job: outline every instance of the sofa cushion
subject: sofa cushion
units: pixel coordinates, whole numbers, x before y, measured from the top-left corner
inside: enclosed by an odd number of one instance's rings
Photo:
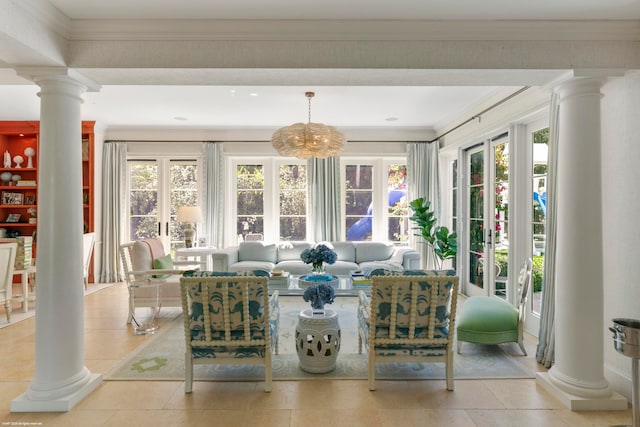
[[[173,269],[173,261],[170,254],[165,256],[157,258],[153,260],[153,269],[169,270]],[[169,276],[168,274],[159,274],[152,277],[157,278],[165,278]]]
[[[370,261],[368,262],[363,262],[359,264],[359,268],[364,271],[369,272],[374,270],[381,269],[392,271],[404,271],[402,263],[397,264],[389,261]]]
[[[395,251],[395,247],[392,243],[376,242],[358,242],[354,244],[355,248],[355,261],[359,263],[371,261],[383,261],[391,258]]]
[[[229,266],[229,271],[236,272],[244,272],[258,270],[269,272],[275,268],[275,263],[266,261],[240,261],[242,262],[235,263]]]
[[[338,260],[333,264],[325,264],[324,266],[326,273],[336,275],[345,276],[349,275],[351,271],[356,270],[360,267],[355,262],[343,261]]]
[[[350,242],[320,242],[323,244],[334,250],[336,252],[338,261],[342,261],[355,262],[356,259],[356,255],[354,243],[349,241]]]
[[[278,249],[277,262],[296,260],[301,261],[300,256],[303,250],[307,249],[312,247],[311,243],[307,242],[292,242],[289,241],[280,243]]]
[[[130,253],[131,261],[131,267],[133,271],[142,271],[151,270],[153,267],[153,260],[165,256],[164,249],[162,243],[159,239],[151,238],[153,239],[145,239],[136,241],[133,246]]]
[[[247,261],[260,261],[273,263],[277,263],[277,248],[275,244],[265,244],[261,241],[251,241],[247,242],[240,242],[238,249],[238,262]]]
[[[293,275],[298,275],[307,274],[311,272],[311,264],[306,264],[300,260],[289,260],[287,261],[281,261],[276,264],[276,268],[288,272]]]

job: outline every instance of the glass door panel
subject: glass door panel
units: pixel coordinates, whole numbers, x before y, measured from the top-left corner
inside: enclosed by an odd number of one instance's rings
[[[176,222],[175,217],[180,206],[197,206],[199,198],[197,180],[197,162],[193,160],[182,160],[159,159],[155,160],[132,160],[128,161],[129,197],[129,237],[130,241],[156,237],[161,239],[165,248],[169,250],[184,246],[184,237],[182,225]]]
[[[509,259],[509,157],[508,142],[504,136],[499,141],[492,144],[493,160],[493,182],[492,184],[494,191],[490,194],[494,197],[491,206],[494,206],[492,221],[492,236],[490,248],[487,248],[493,252],[487,255],[487,259],[492,259],[494,267],[493,290],[493,295],[501,298],[506,299],[507,295],[507,284]]]
[[[467,170],[469,179],[467,183],[467,202],[468,220],[467,218],[468,241],[466,255],[468,276],[467,279],[469,286],[466,287],[467,294],[471,295],[476,294],[484,294],[483,256],[484,250],[484,225],[485,217],[484,212],[485,198],[485,161],[484,146],[472,150],[467,153]]]

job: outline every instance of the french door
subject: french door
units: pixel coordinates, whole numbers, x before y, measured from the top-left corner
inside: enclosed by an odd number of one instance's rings
[[[173,249],[184,245],[184,234],[181,224],[176,222],[177,209],[181,206],[194,206],[199,205],[198,180],[198,165],[196,160],[188,160],[165,158],[155,159],[133,159],[128,161],[129,207],[128,212],[128,236],[131,241],[153,237],[157,237],[161,239],[165,248]]]
[[[464,155],[466,169],[463,180],[465,214],[466,219],[464,229],[468,231],[463,237],[465,241],[461,260],[464,264],[465,277],[464,290],[467,295],[493,295],[506,300],[508,290],[507,285],[510,246],[509,239],[509,143],[508,133],[504,133],[465,150]]]

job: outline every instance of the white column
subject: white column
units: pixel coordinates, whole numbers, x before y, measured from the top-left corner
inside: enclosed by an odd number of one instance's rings
[[[602,80],[593,78],[571,79],[556,89],[560,99],[557,186],[557,237],[555,327],[555,363],[548,373],[540,374],[538,383],[549,390],[572,410],[611,410],[628,408],[626,399],[612,391],[604,375],[603,335],[604,331],[603,306],[602,210],[601,181],[600,89]]]
[[[88,87],[58,70],[34,76],[33,80],[40,86],[41,109],[38,176],[38,195],[36,320],[35,335],[35,377],[26,392],[11,402],[11,412],[21,412],[68,411],[101,383],[101,375],[92,374],[84,365],[84,327],[83,260],[82,237],[83,230],[81,152],[81,96]]]

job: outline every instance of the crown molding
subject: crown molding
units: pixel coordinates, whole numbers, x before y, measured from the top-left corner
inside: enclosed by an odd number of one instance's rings
[[[73,20],[68,35],[69,41],[130,40],[305,40],[519,40],[640,40],[640,20],[581,21],[485,20],[480,21],[460,20],[445,21],[419,20],[203,20]]]

